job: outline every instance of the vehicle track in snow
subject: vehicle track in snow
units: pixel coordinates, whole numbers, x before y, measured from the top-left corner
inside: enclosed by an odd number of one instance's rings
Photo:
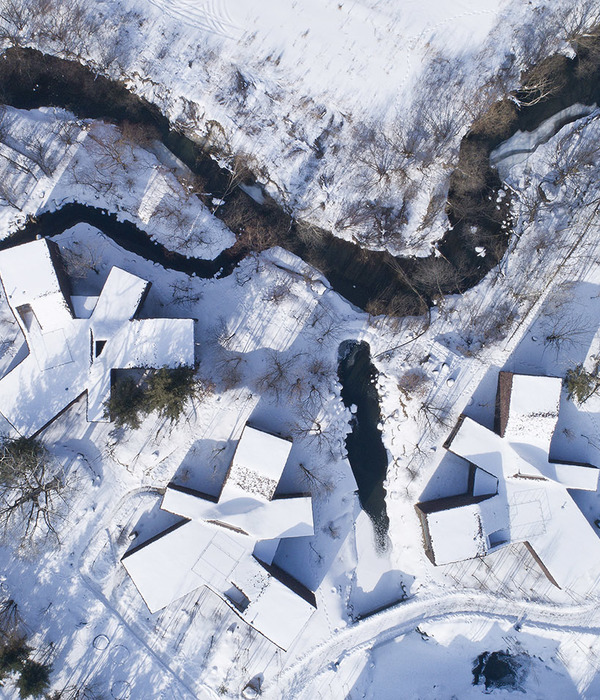
[[[245,30],[232,19],[228,9],[226,0],[205,0],[201,3],[197,0],[148,0],[151,5],[173,18],[197,29],[232,40],[240,40]]]

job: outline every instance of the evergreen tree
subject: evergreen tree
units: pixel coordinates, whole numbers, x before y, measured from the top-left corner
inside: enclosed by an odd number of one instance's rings
[[[148,411],[156,410],[160,416],[174,422],[180,417],[188,400],[198,395],[200,391],[200,385],[195,377],[195,369],[186,367],[173,369],[163,367],[150,375],[146,395],[146,402]]]
[[[0,686],[2,680],[12,673],[22,671],[29,655],[32,649],[26,645],[24,637],[15,635],[9,637],[0,648]]]
[[[569,400],[574,398],[577,403],[582,404],[600,389],[599,366],[597,362],[592,372],[587,371],[582,364],[578,364],[574,369],[569,369],[566,374],[564,382],[567,389]]]
[[[145,413],[145,400],[144,391],[130,376],[116,381],[112,384],[110,396],[105,405],[105,416],[114,422],[118,428],[126,426],[135,429],[139,428],[141,421],[140,413]]]
[[[31,697],[40,697],[45,693],[50,684],[50,674],[52,670],[52,666],[29,660],[24,663],[19,679],[16,684],[19,691],[20,698],[23,699]]]

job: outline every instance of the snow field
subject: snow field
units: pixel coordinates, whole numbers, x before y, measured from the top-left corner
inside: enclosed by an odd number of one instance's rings
[[[596,354],[598,264],[592,186],[579,187],[578,212],[573,216],[573,192],[589,169],[582,168],[561,183],[552,148],[571,154],[575,143],[594,143],[595,120],[570,126],[528,158],[528,169],[508,172],[509,184],[520,192],[518,230],[500,267],[467,294],[443,300],[433,312],[430,325],[422,319],[386,320],[359,313],[329,290],[320,276],[278,250],[245,260],[231,277],[220,280],[193,280],[137,259],[88,227],[78,227],[58,238],[64,250],[91,252],[100,274],[89,269],[76,285],[92,290],[114,262],[153,282],[147,310],[198,318],[197,337],[201,376],[215,380],[216,392],[203,404],[191,406],[183,424],[171,427],[150,415],[140,430],[119,441],[107,426],[87,426],[79,403],[46,430],[43,440],[59,447],[65,459],[83,454],[87,481],[72,509],[62,548],[38,561],[13,560],[9,549],[2,549],[9,590],[23,601],[24,614],[40,649],[53,641],[58,684],[96,680],[104,691],[141,698],[159,692],[166,698],[237,696],[251,677],[261,674],[272,697],[302,697],[309,667],[318,692],[364,693],[370,684],[384,698],[394,673],[421,658],[424,664],[461,668],[465,673],[443,679],[447,693],[470,693],[470,661],[479,653],[519,635],[499,626],[453,636],[445,631],[446,616],[499,610],[509,617],[518,605],[529,616],[531,599],[551,605],[579,602],[545,583],[534,563],[518,547],[485,559],[435,570],[425,558],[413,505],[421,497],[461,492],[465,468],[446,456],[441,446],[460,412],[491,420],[496,372],[504,366],[519,372],[532,367],[558,376],[573,363]],[[314,494],[315,538],[281,547],[277,555],[283,566],[318,593],[319,612],[286,657],[245,625],[209,591],[185,598],[175,607],[151,618],[119,563],[133,533],[157,508],[160,489],[176,474],[219,487],[242,424],[250,417],[286,429],[296,438],[284,479],[290,491],[302,485]],[[111,164],[115,187],[99,193],[86,178],[106,156],[90,131],[114,144],[120,138],[114,127],[86,123],[76,144],[56,152],[66,170],[35,180],[4,157],[5,179],[12,183],[25,214],[56,206],[71,197],[121,212],[149,232],[173,183],[156,154],[136,150],[127,168]],[[391,464],[387,477],[390,546],[383,555],[375,550],[370,521],[358,513],[355,486],[342,446],[350,415],[341,404],[335,373],[337,344],[350,336],[368,341],[379,372],[383,433]],[[583,608],[565,620],[540,654],[552,667],[548,672],[535,661],[530,679],[593,697],[596,685],[595,618]],[[597,398],[581,409],[562,401],[556,449],[598,464]],[[162,222],[152,233],[167,245],[210,257],[233,239],[193,201],[190,216],[205,217],[195,230],[208,238],[187,248]],[[10,111],[15,142],[51,132],[52,124],[71,118],[46,111],[26,113]],[[435,607],[442,617],[424,628],[435,640],[434,651],[421,651],[426,642],[412,631]],[[154,51],[166,18],[155,18],[143,69],[158,69]],[[289,142],[261,135],[255,140],[265,162]],[[527,199],[542,183],[551,200],[533,215]],[[7,234],[24,215],[8,204],[0,209]],[[541,646],[536,634],[526,629],[519,644],[532,656]],[[407,596],[412,599],[356,625],[352,620]],[[598,517],[597,493],[579,501],[590,522]],[[418,673],[410,693],[436,693]],[[165,525],[151,516],[149,528],[138,533],[139,542]],[[192,80],[181,78],[184,62],[171,77],[182,93]],[[551,607],[537,616],[541,626],[564,609]],[[308,382],[314,357],[322,362],[325,372]],[[559,316],[587,322],[555,329]],[[330,665],[345,653],[350,669]],[[280,389],[273,388],[274,372],[284,371]],[[104,634],[110,642],[104,651],[93,645]],[[143,86],[167,102],[167,90]],[[25,596],[21,580],[38,581]],[[280,103],[291,110],[295,105],[282,94]],[[224,7],[212,5],[216,23]],[[299,378],[297,397],[289,391]],[[285,180],[292,168],[278,170]],[[163,61],[164,76],[173,62]],[[316,400],[309,382],[318,384]],[[562,344],[547,338],[564,335]],[[321,164],[309,174],[316,180]],[[317,424],[327,427],[324,439]],[[70,173],[82,174],[75,184]]]

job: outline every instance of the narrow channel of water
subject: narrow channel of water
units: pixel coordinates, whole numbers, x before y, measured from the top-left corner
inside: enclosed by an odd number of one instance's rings
[[[119,220],[116,215],[101,209],[77,203],[69,203],[56,211],[43,213],[28,221],[22,228],[8,237],[0,241],[0,250],[33,240],[37,237],[55,236],[79,223],[86,223],[99,229],[124,249],[167,268],[203,278],[222,277],[230,275],[236,264],[244,257],[244,253],[239,252],[235,254],[230,250],[225,251],[212,260],[188,257],[166,248],[161,244],[151,239],[149,235],[130,222]]]
[[[383,485],[388,465],[388,455],[382,441],[382,433],[378,426],[381,418],[378,393],[376,386],[378,372],[371,362],[370,347],[365,341],[346,340],[340,344],[338,352],[338,376],[342,387],[341,394],[344,405],[352,410],[351,430],[346,439],[346,446],[348,457],[357,485],[360,504],[371,519],[375,527],[378,547],[382,549],[386,547],[389,524],[385,500],[386,492]]]
[[[356,305],[371,312],[404,315],[424,313],[436,296],[465,290],[479,282],[504,254],[510,231],[510,196],[504,196],[498,209],[497,195],[502,182],[489,162],[490,152],[518,130],[530,131],[551,115],[575,103],[592,104],[600,101],[600,49],[600,38],[581,46],[575,45],[576,55],[572,58],[556,55],[541,62],[535,68],[557,84],[550,96],[538,102],[528,93],[516,91],[514,99],[507,98],[493,104],[473,125],[462,141],[456,169],[451,177],[446,208],[451,226],[436,246],[443,255],[425,258],[395,257],[385,251],[371,251],[312,226],[310,240],[302,233],[302,226],[268,196],[259,204],[231,182],[231,173],[220,167],[210,155],[210,143],[197,143],[176,131],[156,106],[130,92],[122,82],[111,80],[74,61],[46,55],[34,49],[13,47],[3,52],[0,62],[0,102],[27,109],[48,106],[64,107],[82,118],[99,118],[135,124],[150,138],[158,138],[205,182],[204,190],[226,202],[214,213],[239,236],[233,251],[226,251],[225,258],[239,260],[246,253],[274,245],[281,245],[321,271],[329,280],[333,288]],[[479,258],[476,246],[484,246],[489,254]]]

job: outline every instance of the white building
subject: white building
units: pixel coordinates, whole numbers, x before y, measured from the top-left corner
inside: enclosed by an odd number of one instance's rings
[[[172,484],[165,491],[161,508],[184,518],[180,523],[130,551],[123,558],[123,563],[151,612],[155,612],[204,585],[222,597],[245,621],[283,649],[287,649],[308,621],[316,607],[314,594],[272,563],[281,538],[313,535],[312,501],[310,497],[303,495],[275,497],[275,492],[292,446],[291,442],[252,427],[245,426],[218,499]]]
[[[150,283],[117,267],[112,268],[99,297],[71,296],[57,246],[46,238],[0,251],[0,278],[9,304],[24,335],[30,353],[0,380],[0,412],[20,434],[29,436],[38,432],[81,395],[87,392],[87,417],[89,421],[104,421],[104,402],[110,397],[111,370],[139,367],[194,366],[194,321],[190,319],[137,319],[137,314],[150,288]]]
[[[549,447],[556,424],[561,390],[561,378],[539,377],[501,372],[499,379],[495,433],[463,415],[445,445],[448,450],[468,461],[470,465],[469,493],[417,504],[416,508],[423,528],[426,552],[434,564],[439,565],[482,556],[512,542],[524,542],[547,576],[555,585],[584,596],[600,582],[600,540],[566,489],[597,490],[599,470],[589,465],[556,463],[549,459]]]

